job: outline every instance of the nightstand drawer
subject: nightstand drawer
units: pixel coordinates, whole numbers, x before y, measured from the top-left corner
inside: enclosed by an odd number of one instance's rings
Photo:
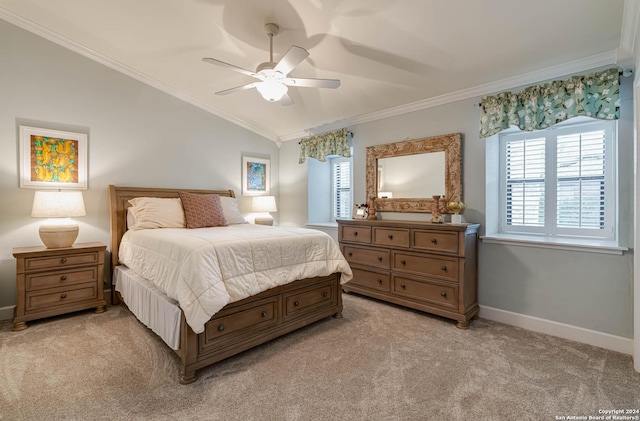
[[[98,264],[99,258],[97,251],[92,253],[72,254],[54,257],[25,258],[25,271],[32,271],[44,269],[61,269],[70,266]]]
[[[37,292],[26,292],[26,311],[30,311],[49,308],[87,300],[95,300],[98,296],[97,285],[94,281],[90,283],[81,284],[75,289],[59,288]]]
[[[69,285],[73,285],[89,281],[96,281],[98,277],[97,267],[90,267],[88,268],[53,272],[44,274],[40,274],[26,275],[26,290],[29,291],[54,287],[60,287]]]

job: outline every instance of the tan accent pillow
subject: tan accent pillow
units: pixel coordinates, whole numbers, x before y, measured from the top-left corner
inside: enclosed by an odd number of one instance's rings
[[[211,194],[198,194],[180,191],[179,194],[184,210],[187,228],[197,228],[223,226],[227,225],[219,195]]]
[[[142,229],[168,228],[185,228],[185,217],[183,208],[179,198],[166,198],[144,197],[140,197],[129,200],[129,202],[132,206],[133,226],[129,225],[129,229],[139,230]]]

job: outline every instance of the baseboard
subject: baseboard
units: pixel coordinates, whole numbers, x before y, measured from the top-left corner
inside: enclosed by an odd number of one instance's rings
[[[12,306],[0,307],[0,321],[5,320],[10,320],[13,318],[15,305]]]
[[[633,356],[633,339],[618,336],[544,319],[486,306],[481,305],[479,316],[491,320],[519,327],[533,331],[546,334],[619,352]]]

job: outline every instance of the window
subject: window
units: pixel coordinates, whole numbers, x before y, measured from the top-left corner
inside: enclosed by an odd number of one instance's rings
[[[578,237],[605,240],[616,240],[617,195],[616,190],[616,124],[610,120],[560,126],[542,131],[524,133],[520,132],[500,135],[500,231],[506,233],[521,233],[565,237]]]
[[[332,220],[339,218],[347,218],[351,217],[351,160],[348,158],[334,158],[330,160],[332,169]]]

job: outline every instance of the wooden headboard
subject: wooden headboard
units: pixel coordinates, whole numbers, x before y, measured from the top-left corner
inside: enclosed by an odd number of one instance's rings
[[[222,196],[235,197],[234,190],[210,190],[188,189],[145,188],[139,187],[122,187],[109,185],[110,222],[111,244],[110,250],[112,274],[114,267],[118,265],[118,252],[121,239],[127,229],[126,224],[127,209],[131,206],[128,201],[133,198],[142,197],[178,198],[180,191],[202,194],[216,194]]]

